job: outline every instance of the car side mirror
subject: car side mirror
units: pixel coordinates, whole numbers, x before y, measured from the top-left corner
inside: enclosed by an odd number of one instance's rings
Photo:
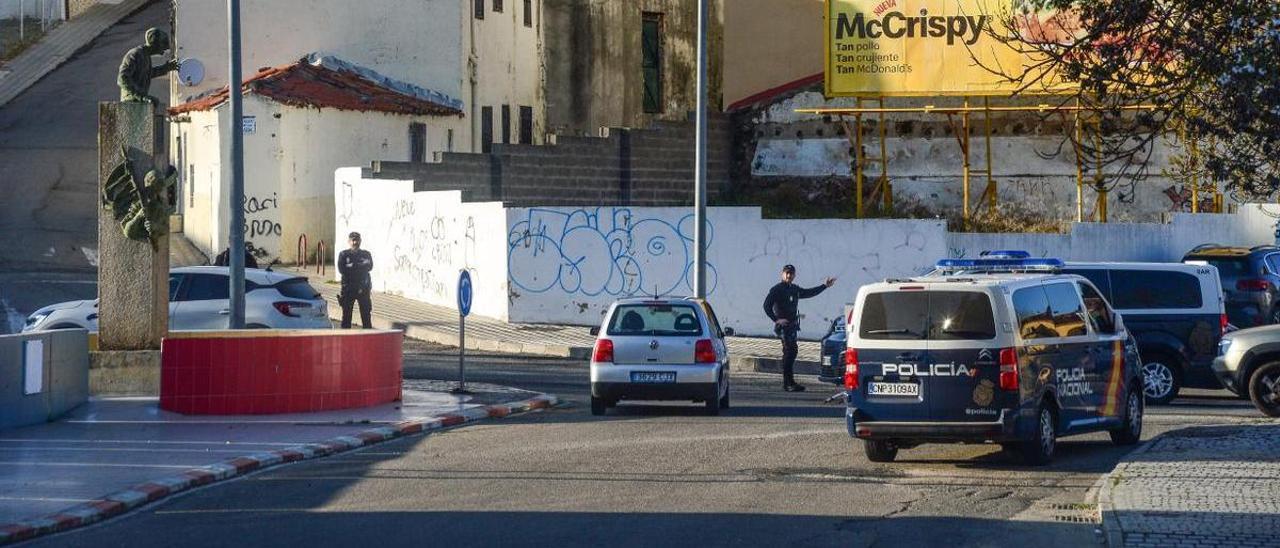
[[[594,336],[598,336],[600,332],[600,327],[596,326],[597,327],[591,327],[589,330],[590,335]]]
[[[723,329],[723,336],[735,336],[735,331],[732,327],[727,327]]]
[[[1112,314],[1114,329],[1112,334],[1116,334],[1123,333],[1125,330],[1124,322],[1121,315],[1117,313],[1113,312]]]

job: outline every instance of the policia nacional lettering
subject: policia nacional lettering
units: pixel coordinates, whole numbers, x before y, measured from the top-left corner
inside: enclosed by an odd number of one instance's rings
[[[946,38],[947,45],[954,45],[958,39],[967,46],[975,44],[988,24],[989,16],[928,16],[928,9],[921,9],[919,17],[910,17],[896,11],[889,12],[879,19],[866,20],[864,13],[855,13],[851,21],[848,13],[837,14],[835,40],[853,37],[864,39],[872,39],[887,38],[891,39],[908,38]]]

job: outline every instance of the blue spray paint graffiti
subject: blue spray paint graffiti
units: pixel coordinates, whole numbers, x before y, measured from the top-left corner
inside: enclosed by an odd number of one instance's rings
[[[530,209],[526,219],[513,224],[508,234],[510,283],[530,293],[543,293],[558,289],[568,294],[624,296],[649,294],[670,295],[692,294],[693,215],[687,215],[673,223],[661,218],[639,218],[626,208],[601,207],[592,209],[564,210]],[[714,292],[718,280],[714,266],[709,263],[707,267],[707,294]],[[708,249],[713,244],[714,229],[708,221]]]

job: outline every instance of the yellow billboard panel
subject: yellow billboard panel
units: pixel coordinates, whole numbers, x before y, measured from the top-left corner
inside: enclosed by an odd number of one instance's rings
[[[825,18],[826,36],[825,89],[827,97],[852,96],[977,96],[1010,95],[1019,89],[1006,75],[1020,74],[1036,61],[993,36],[993,30],[1002,35],[1009,34],[1004,27],[1012,10],[1023,3],[1018,0],[827,0]],[[1033,34],[1044,38],[1046,23],[1061,21],[1060,15],[1032,13],[1015,18],[1023,35]],[[1068,91],[1065,87],[1047,77],[1023,92],[1030,95]]]

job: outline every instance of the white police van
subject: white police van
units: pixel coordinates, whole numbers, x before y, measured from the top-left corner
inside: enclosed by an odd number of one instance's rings
[[[935,272],[925,276],[866,285],[859,290],[848,322],[844,382],[848,404],[846,416],[849,435],[864,440],[867,459],[878,462],[892,461],[899,450],[931,442],[996,443],[1021,454],[1029,464],[1049,463],[1060,436],[1106,430],[1117,444],[1134,444],[1140,439],[1144,407],[1142,374],[1136,344],[1098,289],[1084,277],[1060,274],[1063,263],[1056,259],[1031,259],[1024,251],[988,252],[978,259],[940,261]]]

